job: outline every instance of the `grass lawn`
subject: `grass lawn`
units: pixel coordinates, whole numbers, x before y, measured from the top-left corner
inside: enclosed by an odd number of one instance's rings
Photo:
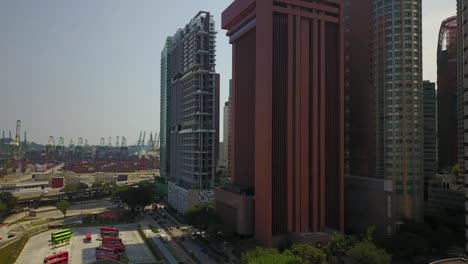
[[[29,239],[29,237],[22,237],[22,238],[1,249],[0,250],[0,260],[2,260],[2,264],[11,264],[15,263]]]
[[[27,216],[23,217],[9,224],[9,226],[23,222],[29,221],[33,221],[39,219],[39,218]]]

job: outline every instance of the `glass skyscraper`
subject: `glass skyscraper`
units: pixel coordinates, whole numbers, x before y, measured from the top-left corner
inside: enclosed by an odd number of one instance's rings
[[[371,50],[372,83],[376,93],[377,114],[376,132],[377,146],[376,177],[392,180],[394,185],[395,213],[397,221],[411,220],[418,222],[423,220],[423,181],[422,112],[422,39],[421,0],[374,0],[372,4],[372,23]]]
[[[167,37],[166,42],[164,48],[161,53],[160,76],[160,89],[161,93],[160,98],[160,175],[163,177],[168,177],[170,169],[169,166],[169,154],[170,144],[169,140],[170,130],[170,125],[169,121],[170,119],[171,81],[171,66],[170,68],[171,57],[170,53],[172,46],[172,37]]]

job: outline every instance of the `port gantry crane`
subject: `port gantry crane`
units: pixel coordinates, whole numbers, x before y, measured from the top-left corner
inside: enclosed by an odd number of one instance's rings
[[[62,161],[64,161],[65,157],[65,148],[64,139],[63,137],[59,137],[58,146],[56,147],[57,149],[57,158]]]
[[[143,131],[140,131],[139,139],[138,139],[137,143],[138,149],[142,144],[142,135]]]
[[[122,140],[120,149],[121,155],[128,155],[128,153],[127,140],[125,136],[122,136]]]
[[[21,121],[19,120],[17,120],[16,131],[15,139],[11,141],[10,142],[10,158],[13,159],[21,159],[21,152],[20,135]]]
[[[83,141],[82,137],[79,137],[77,143],[76,147],[75,148],[75,157],[79,159],[82,159],[83,157]]]
[[[48,142],[46,146],[46,163],[48,163],[51,161],[55,160],[55,141],[53,136],[50,136]],[[60,138],[59,141],[60,143],[60,139],[63,140],[63,138]]]

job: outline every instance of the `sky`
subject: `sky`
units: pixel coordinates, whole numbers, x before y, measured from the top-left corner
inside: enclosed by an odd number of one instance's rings
[[[224,31],[220,27],[221,13],[233,0],[87,0],[73,1],[51,0],[0,0],[0,133],[3,129],[7,136],[10,129],[14,135],[16,120],[22,120],[22,131],[27,130],[28,140],[46,144],[49,137],[64,137],[66,145],[72,138],[76,144],[78,136],[88,140],[90,144],[98,144],[101,137],[106,139],[125,136],[130,144],[135,144],[141,130],[146,130],[148,140],[150,131],[159,131],[160,87],[160,54],[166,37],[174,34],[178,28],[183,27],[200,10],[209,11],[213,14],[217,28],[217,71],[221,76],[220,106],[227,100],[229,80],[231,76],[231,49]],[[456,14],[456,0],[423,0],[423,71],[425,80],[436,81],[436,51],[438,30],[443,19]],[[222,124],[219,138],[222,140]]]

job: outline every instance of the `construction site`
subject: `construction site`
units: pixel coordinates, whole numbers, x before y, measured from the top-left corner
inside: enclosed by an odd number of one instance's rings
[[[155,132],[150,132],[148,141],[146,138],[146,131],[141,131],[138,140],[135,144],[128,145],[127,140],[125,136],[108,137],[107,141],[102,137],[99,145],[92,145],[88,144],[88,140],[80,137],[75,141],[71,138],[66,146],[64,137],[58,137],[57,142],[54,136],[50,136],[46,144],[42,145],[27,141],[27,133],[23,132],[24,137],[21,137],[21,121],[17,120],[16,129],[14,136],[10,130],[7,138],[3,130],[0,148],[0,180],[4,181],[15,181],[23,176],[38,173],[45,173],[52,168],[61,165],[61,172],[66,173],[128,173],[159,170],[159,134]]]

